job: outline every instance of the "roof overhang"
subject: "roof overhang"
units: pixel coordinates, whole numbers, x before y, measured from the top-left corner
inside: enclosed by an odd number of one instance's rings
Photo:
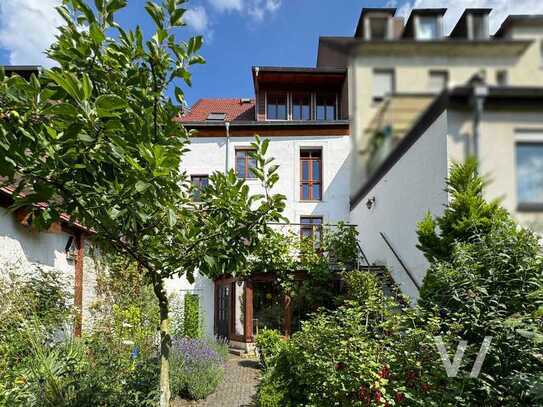
[[[343,136],[350,135],[350,121],[346,120],[338,120],[329,122],[319,121],[237,121],[230,122],[228,134],[231,137],[251,137],[255,135],[259,135],[263,137],[288,136],[317,136],[321,135],[326,136]],[[183,125],[190,130],[195,130],[191,137],[226,137],[226,129],[225,123],[191,122]]]
[[[259,86],[268,84],[277,87],[283,85],[291,87],[290,85],[320,87],[336,87],[341,85],[346,77],[348,71],[344,68],[331,68],[287,67],[260,67],[256,66],[252,68],[253,82],[256,90]]]
[[[401,56],[412,56],[415,52],[419,56],[424,56],[477,57],[517,57],[523,54],[534,40],[515,40],[499,39],[477,40],[450,39],[446,38],[439,40],[417,40],[409,39],[387,40],[378,40],[366,41],[349,37],[321,37],[320,41],[352,55],[357,54],[365,56],[388,56],[392,57]]]
[[[309,121],[275,120],[273,121],[234,121],[230,122],[229,127],[252,128],[265,128],[276,127],[299,128],[333,127],[340,126],[350,126],[350,120],[320,121]],[[190,122],[182,123],[184,127],[189,128],[212,127],[218,127],[225,128],[225,122],[213,122],[203,121],[201,122]]]

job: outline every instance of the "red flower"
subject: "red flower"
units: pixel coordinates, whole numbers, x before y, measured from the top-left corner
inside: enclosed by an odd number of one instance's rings
[[[360,386],[358,393],[359,400],[363,401],[369,399],[369,395],[368,391],[364,386]]]
[[[390,369],[386,366],[384,366],[378,373],[381,378],[388,379],[390,376]]]
[[[397,392],[394,397],[395,401],[398,403],[400,403],[405,400],[405,395],[403,393],[399,392]]]
[[[382,398],[382,394],[381,393],[379,390],[376,390],[374,393],[374,398],[377,403],[380,403]]]
[[[414,382],[417,377],[417,373],[415,371],[411,370],[406,373],[406,383],[409,387],[413,387],[414,386]]]
[[[335,365],[335,369],[339,371],[342,370],[344,370],[346,366],[343,362],[339,362]]]
[[[423,383],[421,386],[422,391],[425,393],[427,393],[430,389],[430,385],[426,383]]]

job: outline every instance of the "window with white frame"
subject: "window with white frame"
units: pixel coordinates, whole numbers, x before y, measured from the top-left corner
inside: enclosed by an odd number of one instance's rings
[[[517,191],[517,200],[519,209],[529,209],[533,207],[543,208],[543,133],[524,132],[517,134],[516,149],[516,169]]]
[[[385,97],[394,93],[395,91],[395,74],[393,70],[385,69],[376,69],[373,73],[373,101],[378,102],[382,101]]]

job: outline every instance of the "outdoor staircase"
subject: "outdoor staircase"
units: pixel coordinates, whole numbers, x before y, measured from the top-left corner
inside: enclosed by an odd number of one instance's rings
[[[375,275],[381,283],[383,291],[385,295],[390,297],[395,296],[400,292],[399,287],[393,279],[386,267],[382,265],[363,265],[359,266],[360,271],[361,270],[367,271]]]

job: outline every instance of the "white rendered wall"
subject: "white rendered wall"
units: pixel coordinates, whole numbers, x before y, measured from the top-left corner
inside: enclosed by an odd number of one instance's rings
[[[423,255],[416,247],[417,241],[417,224],[429,210],[434,215],[441,214],[447,201],[447,194],[444,190],[444,182],[447,175],[447,114],[445,111],[400,159],[352,210],[350,219],[351,223],[357,225],[360,237],[360,243],[370,263],[386,265],[391,272],[394,279],[400,286],[403,292],[415,299],[419,298],[416,288],[380,235],[380,232],[384,233],[400,257],[420,285],[425,275],[428,263]],[[375,197],[375,203],[371,210],[367,208],[366,201]]]
[[[17,222],[14,214],[3,208],[0,208],[0,276],[5,276],[8,272],[25,273],[33,273],[38,266],[46,270],[54,270],[60,273],[65,277],[67,288],[74,295],[74,261],[66,258],[65,248],[70,235],[64,232],[58,233],[38,232],[22,225]],[[83,271],[83,330],[91,323],[89,308],[95,298],[96,275],[93,260],[86,256]],[[85,252],[88,254],[88,244]]]
[[[284,194],[287,198],[284,216],[294,223],[299,223],[301,216],[322,216],[324,223],[336,223],[340,221],[349,221],[350,171],[350,161],[351,143],[350,136],[302,136],[298,137],[274,136],[270,140],[267,156],[275,158],[275,163],[280,166],[278,172],[280,180],[271,192]],[[224,171],[226,164],[226,137],[194,137],[188,153],[183,157],[181,169],[186,171],[188,175],[208,175],[215,171]],[[323,173],[322,177],[323,187],[323,200],[316,202],[300,202],[300,172],[299,155],[302,148],[322,148]],[[201,295],[200,302],[204,317],[204,330],[208,335],[213,336],[214,312],[214,289],[212,281],[198,274],[193,285],[184,278],[177,278],[168,282],[168,293],[181,297],[186,291]],[[235,168],[235,149],[241,147],[249,147],[254,137],[231,137],[228,149],[228,158],[229,168]],[[261,192],[257,180],[247,180],[253,194]]]

